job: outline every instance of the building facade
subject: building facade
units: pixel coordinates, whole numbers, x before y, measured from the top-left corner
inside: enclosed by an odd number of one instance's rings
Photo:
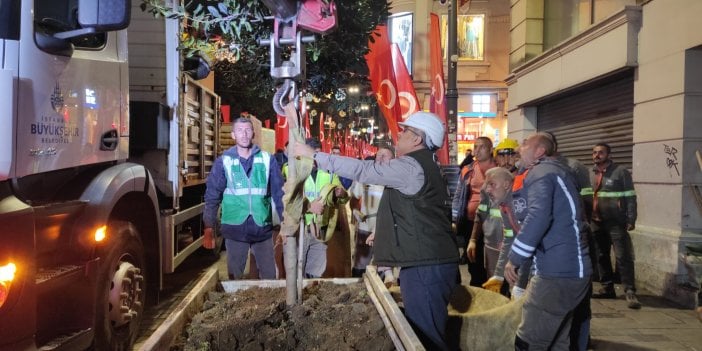
[[[457,75],[458,103],[457,120],[449,122],[450,139],[453,163],[462,161],[465,150],[472,147],[473,140],[480,136],[488,136],[496,143],[507,136],[507,87],[505,80],[509,73],[510,31],[510,0],[460,0],[456,12],[458,16],[458,42]],[[389,23],[390,35],[395,42],[403,41],[402,36],[409,25],[396,23],[392,21],[411,21],[411,51],[401,50],[410,57],[406,59],[422,109],[428,109],[430,100],[430,60],[429,43],[430,13],[438,14],[442,27],[442,47],[446,53],[446,32],[448,9],[448,4],[442,4],[438,1],[418,1],[398,0],[392,2],[392,16]],[[447,60],[444,56],[444,75],[448,74]]]
[[[560,151],[566,156],[577,158],[591,166],[591,147],[599,141],[611,144],[614,161],[631,168],[638,200],[638,219],[632,237],[635,252],[637,285],[686,306],[694,305],[694,292],[687,287],[694,269],[684,263],[685,243],[702,242],[702,154],[702,32],[697,29],[702,10],[702,0],[511,0],[511,45],[509,58],[510,74],[506,81],[509,95],[508,132],[510,137],[520,140],[534,131],[553,131],[558,138]]]

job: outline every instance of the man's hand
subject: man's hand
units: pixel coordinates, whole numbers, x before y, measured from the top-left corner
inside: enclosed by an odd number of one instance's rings
[[[372,247],[374,243],[375,233],[376,232],[372,232],[367,238],[365,242],[367,245]]]
[[[298,156],[302,156],[310,158],[313,158],[315,151],[313,148],[303,143],[295,142],[293,146],[293,156],[298,157]]]
[[[495,276],[493,276],[485,282],[482,286],[485,289],[499,294],[504,280],[504,278]]]
[[[635,224],[633,223],[629,223],[628,225],[627,223],[626,229],[627,231],[631,231],[635,229]]]
[[[467,248],[467,256],[469,260],[472,264],[476,262],[476,256],[477,244],[475,239],[471,239]]]
[[[335,194],[336,198],[343,198],[347,197],[347,193],[345,189],[342,188],[344,187],[337,186],[335,189]]]
[[[215,247],[215,240],[213,230],[213,228],[205,228],[203,232],[203,240],[202,244],[205,249],[214,249]]]
[[[312,201],[309,205],[308,212],[315,214],[322,214],[324,209],[324,205],[321,199],[319,199]]]
[[[504,271],[505,278],[513,287],[516,283],[518,278],[517,269],[511,262],[512,261],[508,261],[505,266]]]

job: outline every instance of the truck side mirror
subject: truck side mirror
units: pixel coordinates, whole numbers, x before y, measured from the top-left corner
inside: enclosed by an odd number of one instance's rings
[[[78,22],[84,28],[92,28],[98,32],[103,32],[119,30],[127,28],[130,22],[131,0],[79,0],[78,13]]]
[[[56,33],[52,36],[59,39],[67,39],[95,33],[120,30],[127,28],[130,22],[131,8],[131,0],[79,0],[78,5],[78,22],[82,28],[79,29]]]

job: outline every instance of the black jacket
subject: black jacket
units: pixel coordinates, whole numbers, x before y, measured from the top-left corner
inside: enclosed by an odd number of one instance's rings
[[[389,187],[385,189],[379,205],[376,231],[391,234],[377,237],[375,249],[375,261],[377,265],[406,267],[450,263],[457,263],[459,258],[458,249],[455,237],[451,229],[450,201],[446,184],[433,158],[433,154],[430,150],[422,149],[406,155],[417,160],[424,171],[424,184],[417,194],[409,196]]]

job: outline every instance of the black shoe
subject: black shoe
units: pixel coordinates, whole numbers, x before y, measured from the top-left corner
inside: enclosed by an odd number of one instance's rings
[[[352,268],[352,277],[362,277],[366,270],[364,269]]]
[[[632,291],[628,291],[625,295],[627,303],[627,307],[631,309],[639,309],[641,308],[641,304],[638,300],[634,292]]]
[[[592,294],[592,298],[597,299],[616,299],[616,294],[613,287],[609,287],[611,288],[602,288],[597,292]]]

